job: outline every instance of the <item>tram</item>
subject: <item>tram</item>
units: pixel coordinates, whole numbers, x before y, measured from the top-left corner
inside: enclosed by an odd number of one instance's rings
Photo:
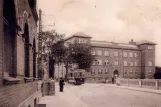
[[[84,84],[85,80],[85,70],[81,69],[78,69],[68,72],[68,76],[67,74],[68,78],[68,83],[74,84],[75,85],[79,85]]]

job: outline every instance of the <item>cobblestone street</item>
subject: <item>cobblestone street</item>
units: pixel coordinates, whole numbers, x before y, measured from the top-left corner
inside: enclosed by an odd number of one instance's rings
[[[47,104],[47,107],[160,107],[161,105],[160,98],[161,100],[161,95],[145,92],[131,90],[120,88],[112,87],[106,84],[86,84],[74,86],[75,85],[67,84],[66,82],[65,88],[63,93],[61,93],[60,94],[58,85],[56,82],[56,94],[55,96],[51,96],[43,97],[41,101],[40,100],[40,104]]]

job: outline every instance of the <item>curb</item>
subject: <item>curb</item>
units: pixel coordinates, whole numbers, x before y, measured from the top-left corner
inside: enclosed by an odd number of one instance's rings
[[[131,90],[137,91],[150,93],[157,94],[161,95],[161,90],[156,90],[148,89],[148,90],[144,88],[139,88],[141,89],[137,88],[139,89],[130,87],[118,86],[107,85],[105,86],[112,87],[119,88]],[[158,91],[160,92],[155,92]],[[144,91],[144,89],[145,89],[145,90]]]

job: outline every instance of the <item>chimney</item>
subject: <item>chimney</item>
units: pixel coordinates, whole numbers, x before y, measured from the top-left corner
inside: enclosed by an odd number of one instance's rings
[[[131,45],[136,45],[136,41],[135,43],[132,38],[131,41],[128,43]]]

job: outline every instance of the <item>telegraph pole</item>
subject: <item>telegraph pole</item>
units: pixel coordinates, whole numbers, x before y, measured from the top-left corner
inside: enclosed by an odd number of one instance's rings
[[[4,0],[0,0],[0,85],[1,87],[3,83],[2,82],[3,73],[4,67],[3,68],[4,64],[3,66],[4,60],[4,54],[3,56],[4,46],[3,48],[4,44],[4,38],[3,25],[4,27],[3,22],[3,4]]]
[[[42,11],[40,8],[39,13],[39,29],[38,42],[38,76],[41,80],[43,78],[43,74],[42,63]]]

